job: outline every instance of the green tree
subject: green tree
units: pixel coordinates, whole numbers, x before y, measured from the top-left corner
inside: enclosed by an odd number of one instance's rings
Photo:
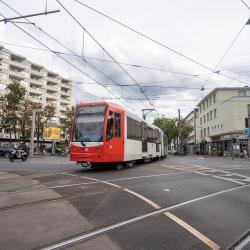
[[[165,134],[167,135],[169,143],[172,139],[173,139],[177,138],[178,134],[178,132],[176,120],[175,118],[167,118],[164,117],[160,118],[156,118],[154,121],[154,125],[162,129]]]
[[[8,85],[6,89],[6,93],[1,97],[0,101],[1,123],[1,127],[7,130],[9,130],[10,140],[11,141],[12,140],[11,136],[11,132],[15,132],[15,138],[16,140],[16,135],[19,130],[19,126],[18,126],[20,119],[19,110],[23,103],[25,98],[26,92],[25,88],[17,81],[15,80],[10,84]]]
[[[31,131],[32,115],[32,111],[35,107],[35,103],[31,101],[27,96],[23,102],[23,106],[22,104],[19,111],[20,120],[19,118],[19,125],[22,138],[22,141],[25,142],[29,137],[30,139]]]
[[[178,118],[167,118],[164,117],[160,118],[156,118],[154,121],[154,125],[155,125],[163,130],[163,132],[167,135],[168,139],[168,140],[170,143],[173,139],[174,141],[174,146],[176,149],[176,141],[178,137],[179,133],[178,129],[179,125],[180,125],[180,139],[183,140],[188,137],[188,135],[192,132],[193,128],[184,119],[180,119],[180,124]]]
[[[74,108],[72,107],[68,107],[65,114],[66,116],[66,118],[61,119],[61,126],[66,140],[70,135],[70,134],[72,126],[73,119],[74,113]]]
[[[34,105],[34,109],[36,110],[36,130],[37,144],[37,148],[39,148],[39,142],[41,138],[42,138],[44,125],[48,123],[48,122],[55,114],[55,107],[51,104],[44,106],[42,104],[38,103]]]
[[[180,122],[180,135],[181,139],[183,139],[187,138],[192,131],[193,131],[193,127],[183,119],[181,119]]]

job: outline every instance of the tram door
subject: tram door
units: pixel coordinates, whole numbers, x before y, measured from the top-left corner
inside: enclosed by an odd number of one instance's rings
[[[106,139],[107,149],[107,153],[108,153],[111,160],[111,161],[115,161],[120,162],[118,161],[123,161],[124,157],[124,135],[123,137],[124,131],[124,126],[121,125],[124,123],[124,113],[111,110],[109,110],[109,112],[107,122]]]
[[[142,152],[146,152],[148,151],[147,142],[147,124],[144,122],[142,122]]]

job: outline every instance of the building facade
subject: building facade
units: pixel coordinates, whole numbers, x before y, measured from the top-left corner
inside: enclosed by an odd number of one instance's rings
[[[196,152],[200,154],[221,155],[227,156],[231,155],[232,151],[237,155],[245,149],[247,149],[248,139],[243,134],[243,129],[248,127],[248,119],[250,116],[250,87],[240,87],[238,88],[216,88],[205,97],[198,103],[198,110],[195,116],[195,122],[196,138],[195,142],[196,148]]]
[[[66,117],[65,115],[67,108],[72,106],[72,82],[69,80],[62,77],[56,73],[50,71],[46,69],[42,66],[28,60],[24,57],[8,50],[0,46],[0,93],[4,93],[6,86],[10,84],[13,80],[17,80],[26,90],[29,97],[32,101],[40,103],[44,105],[53,104],[56,108],[55,115],[50,121],[60,126],[60,121]],[[10,135],[0,128],[0,139],[8,139]]]

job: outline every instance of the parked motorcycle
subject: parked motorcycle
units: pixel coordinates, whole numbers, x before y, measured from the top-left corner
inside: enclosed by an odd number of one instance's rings
[[[28,154],[23,150],[16,149],[18,150],[14,150],[11,154],[9,158],[10,163],[11,162],[13,162],[18,159],[19,159],[23,161],[26,161],[28,158]]]

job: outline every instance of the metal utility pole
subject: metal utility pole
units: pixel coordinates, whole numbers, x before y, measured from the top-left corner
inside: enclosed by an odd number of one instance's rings
[[[178,151],[178,154],[180,154],[180,109],[178,109],[178,132],[177,145],[178,149],[177,147]]]
[[[34,151],[34,140],[35,126],[35,122],[36,112],[34,109],[32,112],[32,125],[31,132],[30,147],[30,157],[33,157]]]

